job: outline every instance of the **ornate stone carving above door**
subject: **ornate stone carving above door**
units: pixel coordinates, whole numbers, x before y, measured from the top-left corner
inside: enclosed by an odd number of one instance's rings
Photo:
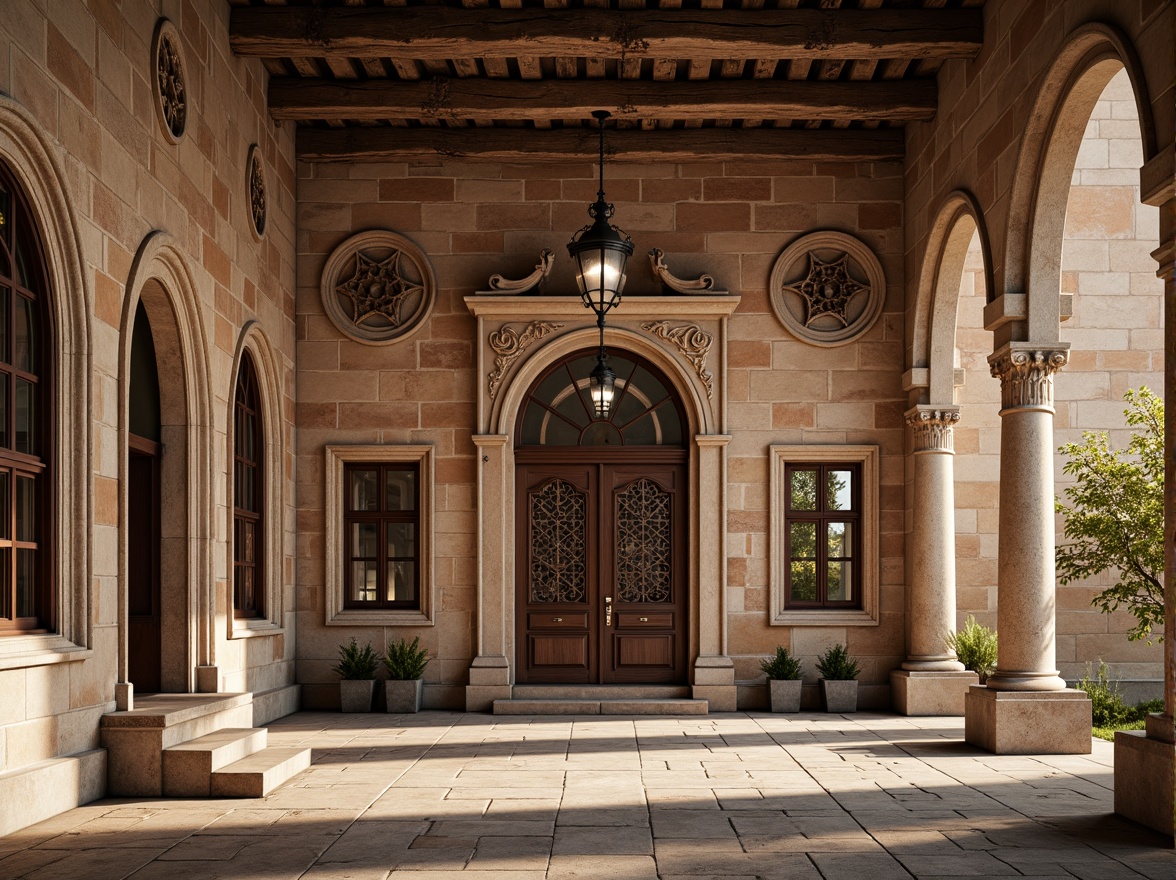
[[[847,344],[868,332],[880,315],[885,301],[885,280],[880,263],[869,248],[853,236],[841,232],[821,231],[804,235],[785,249],[774,265],[769,286],[772,306],[778,318],[794,336],[813,345],[829,347]]]
[[[354,235],[338,246],[328,259],[322,273],[320,292],[326,314],[342,334],[353,340],[368,345],[388,344],[408,337],[422,325],[432,307],[437,283],[425,252],[404,236],[385,230],[371,230]]]

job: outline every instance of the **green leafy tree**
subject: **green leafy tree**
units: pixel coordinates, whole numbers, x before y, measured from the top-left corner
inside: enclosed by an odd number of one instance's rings
[[[1164,476],[1164,402],[1145,387],[1127,392],[1126,422],[1133,429],[1131,440],[1124,449],[1112,449],[1106,432],[1084,432],[1081,442],[1064,444],[1059,450],[1068,458],[1063,470],[1077,481],[1063,491],[1068,504],[1058,500],[1055,507],[1064,516],[1066,542],[1056,548],[1057,573],[1063,585],[1116,569],[1119,581],[1096,595],[1091,603],[1107,613],[1124,606],[1138,621],[1128,634],[1129,640],[1149,639],[1153,625],[1162,627],[1164,614],[1163,572]]]

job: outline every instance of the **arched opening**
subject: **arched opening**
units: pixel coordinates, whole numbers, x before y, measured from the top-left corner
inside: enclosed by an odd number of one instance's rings
[[[1126,391],[1146,386],[1162,397],[1164,385],[1163,281],[1156,277],[1156,263],[1150,254],[1159,247],[1159,209],[1140,202],[1139,180],[1146,153],[1135,93],[1127,70],[1116,62],[1107,62],[1085,75],[1099,85],[1112,65],[1117,70],[1095,95],[1097,99],[1080,121],[1083,132],[1072,170],[1059,255],[1061,292],[1072,296],[1072,316],[1061,324],[1060,340],[1070,344],[1069,364],[1055,376],[1054,446],[1079,441],[1085,431],[1107,431],[1113,447],[1124,448],[1131,437],[1123,416]],[[1106,661],[1129,702],[1160,697],[1162,690],[1162,648],[1145,640],[1128,641],[1127,634],[1136,621],[1124,608],[1110,615],[1091,603],[1096,594],[1118,582],[1118,572],[1110,571],[1083,580],[1057,584],[1058,665],[1064,677],[1074,682],[1097,660]],[[1062,469],[1067,459],[1059,453],[1054,456],[1055,493],[1062,498],[1075,479]],[[1057,518],[1055,535],[1059,547],[1066,542],[1063,518]]]
[[[41,239],[24,193],[4,165],[0,162],[0,635],[54,632],[57,624],[56,594],[53,589],[54,509],[52,460],[56,442],[53,417],[54,328]]]
[[[528,683],[594,684],[603,683],[685,683],[687,675],[688,616],[687,519],[688,453],[682,404],[671,382],[657,367],[638,355],[613,349],[609,356],[617,377],[617,395],[608,417],[594,417],[587,377],[595,361],[595,350],[573,352],[547,368],[531,385],[523,401],[516,427],[516,561],[517,681]]]
[[[241,357],[234,398],[233,448],[233,613],[235,618],[260,618],[266,614],[265,578],[266,540],[266,516],[264,492],[266,475],[264,464],[265,437],[258,380],[251,355],[246,350]]]

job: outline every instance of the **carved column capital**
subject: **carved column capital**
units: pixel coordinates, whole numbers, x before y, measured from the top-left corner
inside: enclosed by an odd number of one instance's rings
[[[940,407],[919,405],[909,410],[904,415],[905,423],[913,429],[915,452],[927,451],[954,452],[953,428],[961,417],[959,409],[949,407]]]
[[[1010,343],[988,357],[992,376],[1001,379],[1002,409],[1025,408],[1040,408],[1053,410],[1053,375],[1068,362],[1069,343],[1055,343],[1048,346],[1038,346],[1027,343]]]

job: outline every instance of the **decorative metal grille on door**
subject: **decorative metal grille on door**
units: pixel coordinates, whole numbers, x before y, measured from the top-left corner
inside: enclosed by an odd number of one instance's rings
[[[620,601],[630,603],[662,603],[672,601],[672,586],[671,495],[649,479],[639,479],[616,494],[616,564],[617,594]]]
[[[556,479],[530,496],[531,561],[530,572],[530,594],[532,602],[561,603],[586,602],[586,558],[587,496],[568,482]]]

